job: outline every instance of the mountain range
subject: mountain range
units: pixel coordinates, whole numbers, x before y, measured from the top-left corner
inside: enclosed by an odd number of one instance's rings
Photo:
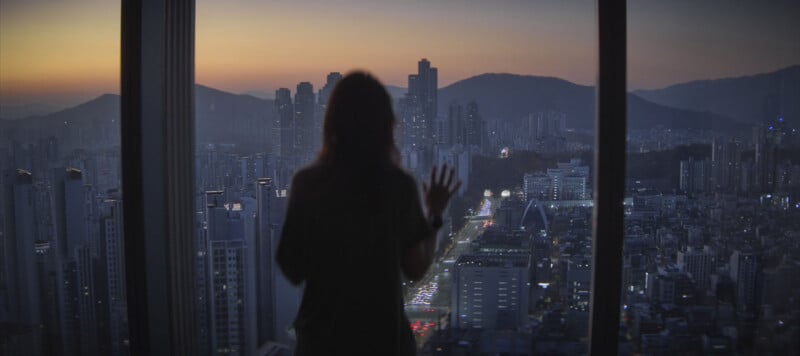
[[[800,118],[800,65],[795,65],[777,71],[742,77],[713,80],[703,80],[673,85],[662,89],[654,90],[640,90],[633,92],[638,96],[654,103],[681,109],[711,112],[748,123],[762,123],[765,118],[774,120],[776,116],[782,115],[788,118]]]
[[[745,134],[751,126],[775,115],[782,115],[791,123],[800,113],[800,66],[793,66],[778,71],[750,76],[684,83],[657,90],[636,91],[628,94],[629,128],[644,129],[659,125],[666,128],[712,129],[723,132]],[[568,127],[591,130],[594,125],[595,100],[593,87],[572,83],[558,78],[507,74],[483,74],[456,82],[439,90],[439,112],[446,115],[449,104],[476,99],[481,114],[485,119],[508,120],[522,120],[531,113],[553,110],[566,113]],[[277,118],[271,99],[263,99],[250,95],[229,93],[197,84],[195,104],[197,143],[236,142],[258,145],[269,145],[270,133]],[[34,138],[51,136],[74,141],[75,147],[97,135],[106,135],[118,129],[119,111],[119,95],[106,94],[83,104],[50,114],[12,120],[0,120],[0,139],[32,142]],[[390,87],[391,95],[396,98],[403,93],[404,88]]]

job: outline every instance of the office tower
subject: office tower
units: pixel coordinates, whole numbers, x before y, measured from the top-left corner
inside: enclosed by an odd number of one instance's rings
[[[567,304],[572,309],[580,311],[589,311],[591,284],[591,256],[573,256],[567,259],[567,273],[566,277],[567,295]]]
[[[276,146],[278,156],[284,159],[290,158],[294,151],[294,135],[293,130],[294,126],[294,108],[290,90],[286,88],[276,89],[274,105],[277,111],[278,123],[278,143]]]
[[[271,178],[259,178],[257,181],[256,194],[257,207],[256,216],[257,233],[255,242],[256,262],[255,274],[257,311],[258,345],[262,345],[267,342],[274,339],[275,310],[273,273],[273,259],[274,249],[272,243],[273,239],[272,208],[274,204],[276,191]]]
[[[466,254],[459,257],[455,263],[451,296],[451,327],[458,328],[506,329],[514,329],[526,321],[528,315],[530,255],[474,255]]]
[[[709,285],[709,279],[711,274],[714,270],[714,251],[708,246],[704,246],[702,250],[695,247],[689,246],[682,250],[677,252],[677,263],[679,270],[690,274],[694,280],[696,286],[699,291],[705,292]]]
[[[756,306],[756,280],[759,269],[759,264],[755,255],[749,251],[735,250],[730,257],[730,276],[735,284],[735,295],[737,308],[742,311],[753,311]]]
[[[320,140],[321,134],[314,127],[315,100],[315,96],[312,84],[308,82],[302,82],[297,85],[294,101],[294,136],[295,134],[294,149],[295,153],[299,159],[298,163],[305,163],[311,156],[314,153],[313,148],[316,142]]]

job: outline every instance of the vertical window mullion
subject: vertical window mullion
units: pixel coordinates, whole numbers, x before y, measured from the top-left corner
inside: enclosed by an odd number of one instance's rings
[[[614,355],[618,354],[623,238],[625,159],[627,114],[626,99],[626,0],[597,0],[598,20],[598,76],[596,92],[596,120],[593,230],[593,243],[590,332],[590,355]]]
[[[197,352],[194,332],[193,293],[194,267],[192,263],[193,249],[192,203],[194,135],[193,127],[194,15],[194,0],[122,1],[121,85],[121,103],[122,157],[126,274],[131,355],[191,355]]]

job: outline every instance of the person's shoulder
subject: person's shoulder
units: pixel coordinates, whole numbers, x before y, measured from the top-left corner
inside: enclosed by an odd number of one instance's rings
[[[417,183],[415,178],[408,172],[402,168],[398,167],[394,167],[391,171],[390,175],[393,179],[393,183],[401,187],[404,193],[409,193],[409,191],[415,192],[417,189]]]

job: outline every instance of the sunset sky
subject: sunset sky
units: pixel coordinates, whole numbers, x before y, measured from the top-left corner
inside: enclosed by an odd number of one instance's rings
[[[196,42],[196,82],[232,92],[272,92],[279,87],[294,88],[299,81],[311,81],[317,89],[328,72],[359,68],[370,70],[388,84],[405,86],[407,75],[415,71],[417,61],[425,56],[439,69],[440,87],[480,73],[495,72],[555,76],[580,84],[593,84],[596,73],[596,17],[594,1],[466,0],[197,0]],[[656,88],[690,80],[736,76],[776,70],[800,62],[800,0],[750,1],[630,0],[629,5],[629,89]],[[0,104],[48,103],[60,106],[72,105],[107,92],[118,93],[119,77],[120,2],[107,0],[0,0]]]

